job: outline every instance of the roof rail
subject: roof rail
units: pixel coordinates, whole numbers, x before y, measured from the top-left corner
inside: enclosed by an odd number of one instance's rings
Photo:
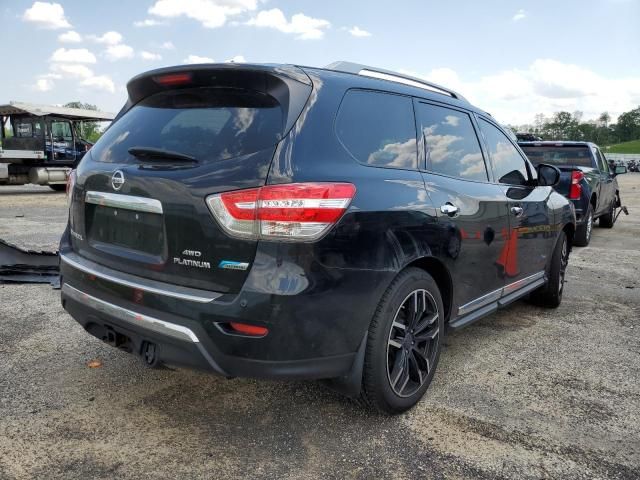
[[[390,81],[420,88],[452,97],[463,101],[467,101],[462,95],[450,89],[422,79],[392,71],[345,61],[336,61],[324,67],[325,69],[360,75]]]

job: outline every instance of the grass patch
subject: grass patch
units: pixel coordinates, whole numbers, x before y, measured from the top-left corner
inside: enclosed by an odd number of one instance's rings
[[[635,154],[640,154],[640,140],[637,140],[616,144],[605,147],[604,148],[605,153]]]

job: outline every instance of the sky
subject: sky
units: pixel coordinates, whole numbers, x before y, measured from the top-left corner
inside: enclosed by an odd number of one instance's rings
[[[594,119],[606,110],[613,117],[640,105],[640,0],[467,0],[366,1],[346,0],[58,0],[53,2],[26,0],[0,0],[0,43],[3,47],[0,74],[0,103],[12,101],[52,104],[80,101],[94,104],[103,110],[117,112],[126,100],[126,82],[136,74],[163,66],[203,62],[290,63],[320,67],[341,59],[419,76],[459,91],[477,106],[489,112],[503,123],[518,125],[533,123],[536,114],[552,115],[554,111],[582,111],[585,119]]]

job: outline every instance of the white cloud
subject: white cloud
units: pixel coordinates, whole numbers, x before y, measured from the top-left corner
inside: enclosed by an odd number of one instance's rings
[[[107,47],[104,53],[107,59],[111,61],[117,61],[117,60],[133,58],[134,56],[134,52],[133,48],[128,45],[122,44],[118,44],[114,45],[111,45]]]
[[[170,41],[164,41],[160,46],[160,48],[168,50],[174,50],[175,48],[174,44]]]
[[[70,28],[71,25],[65,16],[63,7],[57,3],[40,2],[36,0],[30,8],[25,11],[22,17],[24,21],[31,22],[43,27],[53,29]]]
[[[533,122],[535,114],[540,113],[548,115],[561,110],[572,112],[578,110],[584,112],[584,118],[596,118],[602,111],[608,111],[614,118],[621,113],[629,110],[640,104],[640,77],[608,77],[578,65],[564,63],[553,59],[536,59],[527,68],[505,70],[471,80],[461,79],[454,70],[447,68],[437,68],[423,75],[416,75],[457,91],[478,107],[489,112],[503,123],[522,124]]]
[[[69,78],[76,78],[85,79],[94,76],[94,74],[92,70],[86,66],[81,64],[51,64],[51,71],[54,72],[53,75],[58,75],[58,78],[62,78],[63,76]]]
[[[369,37],[373,35],[369,32],[365,30],[361,29],[357,26],[355,26],[348,30],[351,35],[355,37]]]
[[[109,45],[117,45],[121,43],[124,37],[118,32],[114,31],[109,31],[100,36],[94,36],[96,35],[89,36],[90,39],[98,43]]]
[[[512,18],[512,21],[516,22],[526,18],[527,16],[527,12],[523,9],[519,9],[516,13]]]
[[[246,60],[244,56],[240,55],[236,55],[230,59],[226,60],[225,63],[246,63]]]
[[[319,39],[323,38],[325,29],[330,28],[330,22],[323,19],[319,19],[307,16],[301,13],[294,14],[289,22],[283,12],[277,8],[269,10],[259,11],[257,15],[245,24],[255,26],[273,28],[285,33],[296,35],[298,39]]]
[[[229,17],[241,14],[256,9],[257,5],[257,0],[157,0],[148,10],[149,14],[157,17],[166,18],[174,18],[184,16],[195,20],[201,23],[204,27],[211,28],[216,28],[225,25]]]
[[[81,49],[71,49],[59,48],[51,55],[50,61],[54,62],[79,63],[87,63],[92,64],[96,63],[96,59],[95,55],[88,50],[83,48]]]
[[[97,90],[101,90],[113,93],[115,92],[115,87],[114,83],[111,78],[105,75],[101,75],[97,76],[93,76],[85,79],[80,82],[80,86],[88,87]]]
[[[59,35],[58,37],[58,41],[64,43],[79,43],[83,40],[82,39],[81,35],[76,32],[72,30],[66,32]]]
[[[115,92],[115,85],[112,79],[106,75],[95,75],[93,71],[85,65],[70,63],[52,63],[50,67],[51,71],[46,74],[38,76],[35,83],[34,88],[40,91],[48,91],[54,88],[56,81],[61,80],[77,80],[80,87],[86,87],[97,90],[101,90],[113,93]]]
[[[40,78],[36,80],[36,84],[34,86],[35,89],[41,92],[45,92],[50,90],[54,87],[54,83],[51,79],[47,78]]]
[[[190,54],[184,60],[183,58],[183,63],[188,64],[212,63],[215,63],[214,59],[207,57]]]
[[[143,19],[145,20],[138,21],[134,21],[133,25],[136,27],[149,27],[162,25],[166,24],[165,22],[153,19]]]
[[[139,53],[140,57],[144,60],[153,61],[161,60],[162,56],[159,54],[151,52],[146,51],[142,51]]]

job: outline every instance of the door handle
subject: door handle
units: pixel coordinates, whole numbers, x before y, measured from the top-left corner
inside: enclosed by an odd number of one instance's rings
[[[511,208],[511,212],[514,216],[518,217],[522,216],[523,212],[523,208],[516,206],[512,207]]]
[[[448,202],[440,206],[440,211],[445,214],[451,217],[452,217],[458,214],[460,208]]]

